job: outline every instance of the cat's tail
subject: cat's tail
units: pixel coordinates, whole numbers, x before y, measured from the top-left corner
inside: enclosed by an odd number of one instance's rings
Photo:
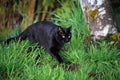
[[[20,40],[21,41],[26,39],[27,38],[27,34],[24,32],[23,31],[20,35],[13,37],[10,38],[4,41],[4,43],[8,44],[12,41],[16,41]]]

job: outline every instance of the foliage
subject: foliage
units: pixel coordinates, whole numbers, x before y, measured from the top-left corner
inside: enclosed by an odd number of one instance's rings
[[[63,5],[60,1],[61,7],[62,8],[55,10],[57,11],[53,12],[52,16],[53,14],[52,21],[53,21],[57,24],[60,24],[62,26],[68,26],[66,27],[71,26],[72,26],[72,30],[76,32],[75,33],[80,31],[80,32],[84,34],[88,34],[89,30],[88,32],[88,26],[87,28],[85,22],[84,24],[84,19],[82,11],[80,6],[79,1],[76,0],[72,2],[68,2],[64,3],[67,5]],[[81,28],[78,28],[79,27]]]
[[[56,62],[56,60],[52,59],[50,55],[41,47],[41,48],[34,49],[36,46],[37,45],[32,45],[27,41],[17,42],[13,42],[8,45],[2,44],[0,44],[0,79],[3,80],[57,80],[97,80],[109,80],[107,79],[114,80],[118,80],[120,79],[119,74],[120,76],[120,61],[119,63],[120,58],[119,55],[120,55],[119,51],[116,47],[113,42],[107,43],[105,41],[99,42],[101,43],[92,44],[88,47],[86,47],[86,45],[84,43],[85,36],[80,36],[78,37],[74,35],[72,38],[71,42],[67,44],[66,45],[61,52],[61,56],[62,56],[65,62],[65,63],[70,62],[72,63],[70,64],[65,64],[61,65]],[[40,58],[37,60],[35,60],[38,54],[40,55]],[[29,48],[32,48],[32,50],[29,52],[28,53]],[[77,66],[74,66],[74,64],[77,64]],[[79,34],[80,34],[80,32],[76,33]],[[63,67],[66,66],[68,67]]]
[[[120,42],[120,33],[116,33],[112,35],[110,37],[111,41],[112,40]]]
[[[116,16],[117,19],[116,22],[117,20],[118,30],[120,33],[120,14],[118,12]],[[120,10],[120,9],[119,8],[119,10]]]
[[[46,0],[31,0],[33,1],[25,0],[3,0],[5,1],[0,1],[0,23],[1,21],[0,26],[0,31],[1,29],[5,30],[7,28],[14,28],[17,26],[12,24],[16,22],[14,21],[22,23],[18,26],[21,26],[22,29],[24,29],[28,27],[28,25],[29,25],[35,22],[40,21],[46,20],[50,20],[51,16],[51,13],[57,9],[60,9],[61,11],[61,7],[59,3],[60,1],[62,5],[65,2],[64,6],[65,5],[69,3],[69,0],[65,1],[66,0],[48,0],[50,1]],[[21,16],[15,16],[14,12],[15,13],[16,11],[18,15],[19,13],[22,17],[22,22],[20,21],[16,21],[16,17],[18,18]],[[4,35],[0,35],[1,38]],[[3,32],[2,34],[7,34]],[[73,1],[75,0],[71,0]],[[8,33],[10,33],[9,31]],[[7,4],[9,5],[6,5]],[[6,36],[7,38],[7,35]]]

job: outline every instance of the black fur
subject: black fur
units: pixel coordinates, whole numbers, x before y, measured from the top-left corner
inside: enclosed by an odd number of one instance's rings
[[[67,28],[61,28],[61,27],[56,25],[51,22],[47,21],[41,21],[43,22],[39,22],[31,25],[19,35],[15,37],[8,39],[7,39],[6,43],[8,43],[12,40],[18,40],[22,41],[20,40],[25,40],[27,37],[29,41],[35,43],[37,43],[43,46],[53,57],[57,59],[59,63],[62,63],[63,61],[59,54],[58,53],[62,47],[63,47],[65,43],[69,42],[71,38],[71,27]]]

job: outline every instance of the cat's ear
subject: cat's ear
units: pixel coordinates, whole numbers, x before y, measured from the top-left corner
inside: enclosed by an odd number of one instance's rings
[[[66,29],[70,32],[71,32],[72,26],[71,26]]]
[[[58,26],[58,32],[62,32],[62,27],[60,26]]]

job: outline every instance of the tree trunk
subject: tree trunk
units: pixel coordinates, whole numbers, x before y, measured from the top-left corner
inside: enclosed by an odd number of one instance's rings
[[[100,40],[104,37],[108,35],[106,34],[113,34],[117,32],[116,23],[116,22],[113,15],[112,8],[110,2],[110,0],[80,0],[80,3],[85,17],[85,21],[89,24],[90,34],[93,40],[93,41]]]
[[[30,2],[29,0],[28,7],[28,13],[29,23],[32,24],[34,19],[35,12],[36,0],[31,0]]]

